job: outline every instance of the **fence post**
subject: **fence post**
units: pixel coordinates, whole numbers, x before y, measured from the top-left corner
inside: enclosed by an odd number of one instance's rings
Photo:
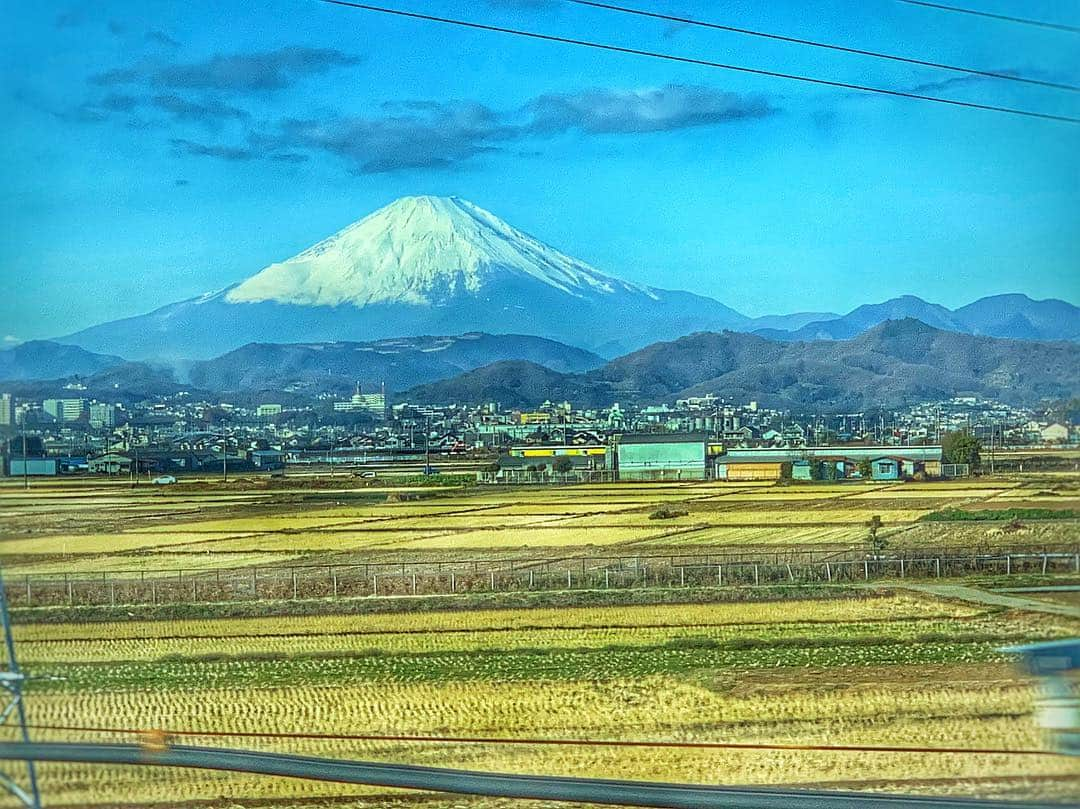
[[[572,587],[571,571],[570,568],[567,568],[566,573],[566,578],[567,582],[566,583],[567,589],[571,589]]]
[[[65,580],[67,583],[68,600],[69,606],[73,605],[73,585],[68,575],[69,574],[65,574]]]
[[[332,589],[333,597],[337,599],[338,593],[338,578],[336,568],[331,567]]]
[[[754,581],[755,585],[759,585],[759,566],[755,562],[754,567]]]
[[[605,567],[604,572],[604,585],[605,589],[609,589],[610,579],[610,569]]]
[[[900,561],[900,576],[901,578],[905,577],[905,561],[903,556],[901,556]]]
[[[796,581],[790,563],[787,563],[786,566],[790,581],[792,582]]]
[[[451,575],[451,592],[456,594],[456,575],[452,570]]]
[[[864,559],[864,579],[867,580],[869,579],[869,561],[866,559]]]
[[[718,564],[717,567],[718,582],[718,586],[723,586],[723,574],[722,565]]]
[[[110,605],[115,607],[116,603],[115,583],[115,579],[110,579]]]
[[[680,570],[680,586],[685,586],[685,567],[681,565]]]
[[[826,561],[825,566],[827,581],[830,582],[832,581],[831,570],[830,564]]]
[[[192,603],[197,603],[197,579],[193,577],[191,578],[192,596]]]
[[[294,568],[291,572],[292,577],[293,593],[293,600],[297,600],[298,596],[298,580],[297,573]]]
[[[151,585],[152,605],[156,606],[158,602],[157,595],[157,584],[156,579],[151,579]]]
[[[251,573],[251,582],[252,598],[257,600],[257,568],[252,566]]]
[[[413,595],[417,595],[417,577],[415,571],[411,577],[411,590]]]
[[[1074,555],[1074,572],[1080,573],[1080,553]],[[29,593],[29,583],[28,585],[28,595]]]
[[[26,596],[27,606],[32,606],[31,580],[29,575],[26,575],[25,580]]]
[[[941,576],[941,557],[936,557],[935,560],[936,575],[939,579]]]
[[[1042,558],[1042,574],[1046,574],[1047,570],[1048,556],[1046,553],[1043,553]]]
[[[373,596],[378,596],[378,574],[374,574],[372,577]]]
[[[495,574],[493,570],[489,572],[490,580],[490,590],[495,592]]]
[[[1006,573],[1007,575],[1011,574],[1011,555],[1007,553],[1006,558]]]

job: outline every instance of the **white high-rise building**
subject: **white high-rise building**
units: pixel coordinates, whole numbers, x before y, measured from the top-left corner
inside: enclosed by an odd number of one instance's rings
[[[10,394],[4,393],[0,395],[0,427],[14,427],[16,424],[16,414],[14,397]]]
[[[85,399],[46,399],[43,403],[43,410],[59,422],[64,423],[78,421],[86,413],[87,404]]]

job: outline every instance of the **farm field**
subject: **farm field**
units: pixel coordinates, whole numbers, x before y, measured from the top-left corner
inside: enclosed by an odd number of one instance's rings
[[[203,484],[188,492],[181,486],[162,489],[56,484],[27,493],[9,486],[0,488],[0,553],[9,574],[195,570],[201,571],[265,565],[468,556],[531,557],[597,551],[620,553],[684,548],[689,551],[812,548],[827,550],[857,549],[866,543],[866,522],[875,514],[882,520],[881,536],[893,548],[1029,546],[1037,549],[1075,543],[1080,535],[1080,491],[1075,476],[1015,476],[1001,479],[923,483],[864,483],[801,485],[713,482],[615,484],[513,489],[375,486],[333,489],[235,490]],[[926,522],[927,516],[951,510],[992,512],[1012,508],[1042,509],[1063,517],[1019,522]],[[662,520],[652,516],[661,506],[674,515]]]
[[[477,738],[612,740],[1043,749],[1045,742],[1031,717],[1034,687],[999,649],[1020,639],[1065,637],[1080,631],[1080,619],[1019,613],[888,589],[844,592],[843,597],[746,603],[445,611],[406,614],[17,625],[16,636],[26,669],[39,676],[27,697],[33,733],[40,739],[133,740],[132,730],[159,728],[193,733],[175,737],[184,743],[515,772],[552,773],[705,783],[788,784],[809,787],[1080,799],[1080,772],[1073,758],[1001,754],[858,753],[820,750],[753,750],[407,741],[349,736],[447,736]],[[212,772],[44,764],[41,781],[56,805],[175,806],[211,794],[226,805],[322,806],[324,801],[421,800],[382,790]],[[503,806],[493,801],[433,797],[423,806]],[[306,734],[305,739],[231,734]]]

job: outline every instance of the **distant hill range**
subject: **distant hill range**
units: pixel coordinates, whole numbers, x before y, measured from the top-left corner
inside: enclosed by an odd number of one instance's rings
[[[983,298],[955,310],[927,302],[915,296],[902,296],[879,304],[863,305],[842,316],[818,319],[797,327],[781,326],[752,329],[753,333],[778,340],[843,340],[854,337],[886,320],[913,318],[933,327],[956,332],[1021,340],[1080,340],[1080,308],[1063,301],[1052,299],[1037,301],[1019,293]]]
[[[126,402],[185,390],[212,395],[229,394],[234,401],[306,402],[325,392],[346,396],[358,382],[368,392],[384,383],[395,398],[431,404],[500,402],[504,406],[533,407],[546,400],[568,399],[580,406],[604,406],[613,402],[652,403],[712,393],[736,400],[756,400],[773,407],[824,411],[859,410],[973,393],[1019,404],[1075,396],[1080,392],[1080,352],[1075,342],[1018,340],[969,335],[935,328],[912,318],[885,321],[847,340],[790,341],[737,332],[700,332],[669,342],[659,342],[606,363],[594,353],[546,339],[521,335],[466,334],[461,336],[406,338],[358,343],[250,344],[213,359],[169,367],[90,353],[59,344],[37,343],[6,366],[19,369],[2,387],[18,395],[39,398],[62,395],[64,384],[79,383],[82,395]],[[30,379],[35,366],[44,374],[68,371],[53,380]]]
[[[0,350],[0,380],[20,380],[53,379],[64,377],[90,375],[125,362],[121,357],[94,353],[75,346],[39,340],[22,343],[8,349]]]
[[[520,335],[497,335],[472,333],[451,337],[398,338],[366,343],[276,344],[250,344],[211,360],[193,363],[187,376],[194,387],[215,391],[279,391],[287,387],[296,392],[351,391],[358,382],[367,390],[373,390],[383,383],[392,391],[458,375],[463,372],[508,359],[528,361],[565,373],[583,372],[601,366],[605,361],[596,354],[547,339]]]
[[[774,340],[848,339],[888,319],[912,317],[939,329],[1016,339],[1080,339],[1080,309],[1060,300],[1035,301],[1022,295],[996,295],[953,311],[909,295],[846,313],[807,312],[751,318],[712,298],[686,291],[655,288],[609,275],[532,237],[473,203],[455,197],[405,197],[363,218],[287,260],[275,263],[224,289],[168,305],[142,315],[105,323],[56,339],[98,353],[120,352],[126,359],[159,362],[208,359],[250,344],[368,342],[405,336],[478,332],[529,334],[580,347],[611,358],[661,340],[670,340],[699,330],[755,332]]]
[[[598,368],[605,361],[596,354],[551,340],[524,335],[496,335],[472,333],[455,336],[408,337],[360,343],[248,344],[214,359],[170,365],[133,362],[43,340],[18,353],[19,362],[10,364],[20,372],[6,377],[4,388],[26,396],[59,396],[65,383],[76,382],[86,390],[79,394],[121,401],[172,393],[182,389],[212,393],[240,393],[261,398],[285,396],[285,400],[297,400],[328,392],[346,395],[358,384],[370,392],[384,383],[390,391],[400,391],[416,385],[455,376],[475,368],[510,359],[534,362],[559,372],[576,373]],[[7,354],[17,355],[14,350],[0,352],[0,360]]]
[[[579,406],[600,406],[616,402],[659,402],[712,393],[737,401],[756,400],[770,407],[828,412],[865,410],[967,394],[991,397],[1018,404],[1074,396],[1080,391],[1080,352],[1075,344],[1064,342],[1034,342],[968,335],[934,328],[913,318],[881,323],[851,339],[804,342],[779,341],[737,332],[696,333],[671,342],[656,343],[582,374],[561,374],[531,362],[505,361],[404,392],[403,398],[421,403],[497,401],[508,407],[533,407],[545,400],[569,400]]]

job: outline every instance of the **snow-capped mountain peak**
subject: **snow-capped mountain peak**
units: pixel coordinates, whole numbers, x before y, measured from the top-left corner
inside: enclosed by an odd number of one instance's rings
[[[234,303],[272,302],[308,306],[338,306],[346,303],[359,307],[376,304],[446,305],[458,296],[482,293],[485,287],[496,282],[537,281],[574,297],[593,297],[626,292],[656,297],[651,289],[621,281],[540,242],[473,203],[454,197],[413,196],[401,198],[284,262],[272,264],[231,289],[225,299]]]

